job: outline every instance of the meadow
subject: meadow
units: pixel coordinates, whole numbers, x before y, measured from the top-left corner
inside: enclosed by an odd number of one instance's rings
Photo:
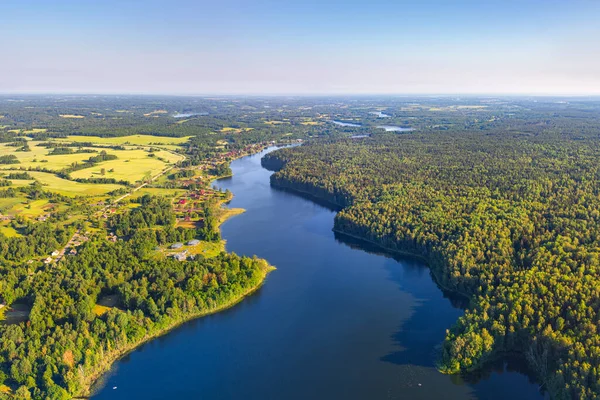
[[[71,197],[86,195],[94,196],[95,195],[103,195],[107,193],[124,187],[125,186],[114,184],[98,184],[82,183],[63,179],[53,174],[44,172],[33,171],[28,172],[34,179],[41,183],[45,190]],[[20,180],[12,180],[14,186],[22,186],[30,183],[34,181]],[[19,172],[14,170],[1,171],[7,173],[14,172]]]
[[[187,142],[190,136],[182,137],[171,137],[142,135],[135,135],[116,137],[81,136],[73,135],[60,140],[71,142],[91,142],[96,144],[113,145],[180,145]]]
[[[102,162],[92,167],[79,170],[71,173],[72,179],[89,178],[113,178],[119,181],[123,180],[132,183],[142,180],[148,176],[155,176],[167,167],[169,163],[173,163],[182,159],[183,157],[164,150],[149,153],[144,150],[136,150],[109,150],[107,153],[116,155],[119,159]],[[166,160],[167,162],[161,161],[159,158]],[[149,156],[154,153],[154,157]],[[104,175],[101,174],[104,169]]]

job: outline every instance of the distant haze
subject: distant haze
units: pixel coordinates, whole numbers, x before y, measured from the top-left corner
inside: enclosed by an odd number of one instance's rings
[[[88,1],[0,0],[0,93],[49,93],[262,94],[426,94],[460,93],[533,94],[600,94],[600,0],[525,0],[319,1],[315,0],[263,1],[216,0],[206,1]]]

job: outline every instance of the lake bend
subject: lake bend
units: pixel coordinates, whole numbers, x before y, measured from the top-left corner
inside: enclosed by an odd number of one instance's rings
[[[232,190],[234,197],[229,206],[245,208],[246,212],[227,221],[220,227],[229,252],[265,258],[276,267],[259,290],[230,309],[186,323],[163,336],[142,346],[117,362],[94,394],[93,399],[321,399],[543,399],[538,385],[524,373],[522,363],[503,360],[478,373],[465,377],[443,375],[434,367],[445,332],[463,312],[455,299],[445,296],[432,279],[426,265],[419,261],[393,257],[369,246],[336,236],[332,231],[335,211],[297,195],[271,188],[269,182],[270,172],[260,166],[260,158],[271,150],[236,160],[231,165],[233,176],[215,182],[216,187]]]

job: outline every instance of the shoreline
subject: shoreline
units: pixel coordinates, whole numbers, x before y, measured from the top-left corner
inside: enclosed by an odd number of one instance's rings
[[[86,387],[82,393],[72,399],[88,399],[95,394],[96,391],[103,388],[103,386],[95,388],[94,387],[106,373],[111,370],[115,362],[134,351],[142,345],[168,333],[186,323],[190,321],[221,312],[236,305],[261,288],[270,272],[274,271],[276,268],[268,263],[269,268],[263,271],[263,275],[259,284],[246,290],[242,295],[231,300],[215,308],[186,316],[176,322],[172,325],[147,336],[140,341],[127,346],[123,349],[114,352],[105,357],[109,359],[107,367],[104,367],[87,378],[85,384]]]
[[[212,309],[187,315],[167,327],[146,336],[138,342],[128,345],[121,349],[110,352],[105,355],[106,362],[90,375],[85,377],[82,391],[72,399],[89,399],[98,391],[104,388],[104,384],[101,384],[101,380],[113,367],[115,363],[141,346],[159,337],[167,334],[173,330],[190,321],[221,312],[233,307],[261,288],[270,272],[274,271],[276,268],[265,260],[266,264],[266,268],[262,271],[262,276],[260,282],[256,285],[246,290],[240,295]],[[221,201],[219,207],[224,210],[229,210],[219,217],[218,224],[219,231],[222,224],[230,218],[245,212],[246,210],[242,208],[225,208],[224,205],[231,201],[234,196],[233,192],[230,198]],[[210,186],[220,179],[231,177],[233,174],[229,176],[217,178],[210,182]],[[254,153],[235,158],[237,159],[256,154]],[[225,248],[225,241],[221,239]]]
[[[438,273],[431,265],[427,257],[407,251],[388,247],[373,240],[343,231],[334,227],[331,229],[336,234],[357,240],[360,243],[371,245],[390,254],[395,254],[416,259],[424,263],[428,267],[433,281],[443,293],[458,296],[466,300],[470,303],[473,297],[462,292],[447,287],[440,283],[440,279]],[[548,385],[548,377],[542,376],[531,364],[527,359],[527,357],[522,351],[514,350],[499,349],[494,351],[487,357],[465,371],[450,372],[440,369],[436,361],[436,370],[443,375],[460,375],[464,373],[471,373],[482,368],[487,364],[495,362],[508,354],[515,355],[523,359],[526,364],[531,370],[536,380],[540,387],[544,387],[552,399],[554,394],[551,389],[551,385]],[[296,194],[311,201],[322,202],[339,207],[339,209],[335,210],[336,214],[344,208],[336,203],[321,198],[309,192],[285,186],[281,186],[270,184],[274,188]]]

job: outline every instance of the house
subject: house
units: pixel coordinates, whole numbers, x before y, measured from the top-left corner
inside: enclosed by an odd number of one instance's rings
[[[52,252],[51,255],[52,256],[54,257],[59,255],[61,253],[57,250],[56,250]]]
[[[77,250],[75,249],[71,249],[69,253],[71,255],[75,255],[77,254]]]
[[[45,264],[48,264],[52,262],[53,261],[51,257],[47,257],[44,261]]]
[[[181,199],[180,201],[179,199],[179,204],[186,204],[186,200],[185,199]]]
[[[172,257],[178,261],[185,261],[187,258],[188,251],[186,250],[183,251],[178,253],[172,254]]]
[[[176,243],[170,246],[171,249],[181,249],[179,248],[183,247],[183,243]]]
[[[188,246],[192,246],[196,245],[200,243],[200,241],[196,239],[194,239],[187,242],[187,244]]]

